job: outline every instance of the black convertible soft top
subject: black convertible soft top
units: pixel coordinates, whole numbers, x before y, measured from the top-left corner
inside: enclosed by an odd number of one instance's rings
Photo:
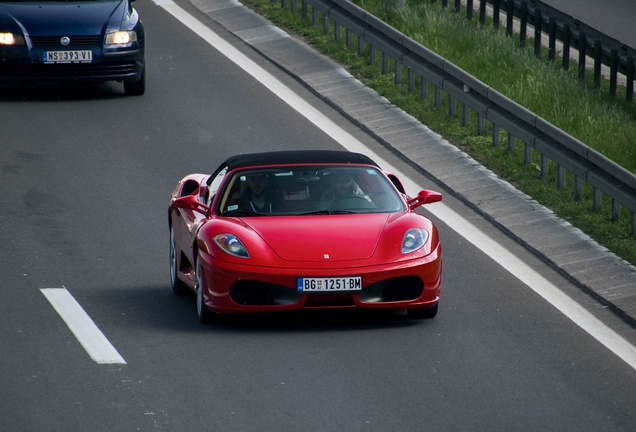
[[[367,156],[359,153],[344,151],[322,150],[294,150],[290,151],[279,151],[245,154],[233,156],[227,159],[223,165],[227,166],[230,170],[236,168],[260,165],[291,164],[318,163],[339,163],[366,164],[378,167],[377,163]]]

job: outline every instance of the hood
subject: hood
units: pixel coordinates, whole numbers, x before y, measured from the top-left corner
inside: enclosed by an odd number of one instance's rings
[[[63,36],[100,35],[107,29],[112,30],[119,30],[125,15],[127,2],[121,0],[109,1],[54,2],[49,1],[35,2],[0,3],[0,25],[7,20],[17,25],[30,36]]]
[[[244,218],[243,222],[256,232],[278,256],[287,261],[306,262],[318,261],[324,263],[327,258],[331,262],[369,259],[373,254],[389,217],[385,212],[381,214],[345,215],[286,217],[261,217]]]

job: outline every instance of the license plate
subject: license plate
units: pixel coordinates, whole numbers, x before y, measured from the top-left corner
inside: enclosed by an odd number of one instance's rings
[[[361,277],[330,277],[326,278],[297,278],[297,292],[331,292],[354,291],[360,291],[362,288],[362,281]]]
[[[43,53],[43,61],[46,63],[88,63],[92,62],[92,50],[77,50],[75,51],[48,51]]]

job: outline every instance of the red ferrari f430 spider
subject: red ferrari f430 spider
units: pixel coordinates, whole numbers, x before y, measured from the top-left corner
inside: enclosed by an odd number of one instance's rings
[[[385,172],[366,155],[343,151],[283,151],[240,155],[228,158],[211,174],[191,174],[181,180],[172,193],[169,209],[170,251],[170,271],[172,287],[177,294],[193,290],[196,294],[197,313],[200,321],[209,321],[219,314],[269,312],[317,308],[350,308],[403,309],[415,317],[430,318],[437,314],[442,274],[441,247],[437,229],[430,219],[415,211],[418,206],[442,200],[441,194],[424,189],[411,199],[396,175]]]

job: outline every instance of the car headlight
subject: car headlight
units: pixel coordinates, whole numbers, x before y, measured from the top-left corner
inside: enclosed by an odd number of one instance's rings
[[[214,241],[222,250],[231,255],[243,258],[249,258],[249,254],[247,250],[243,244],[238,237],[232,234],[220,234],[214,237]]]
[[[428,231],[420,228],[412,228],[407,231],[404,236],[402,242],[401,250],[402,254],[405,254],[413,252],[423,247],[426,243],[428,241],[429,235]]]
[[[137,35],[135,31],[116,31],[118,32],[106,33],[105,46],[119,46],[126,45],[132,42],[137,42]]]
[[[13,33],[7,32],[0,32],[0,45],[25,45],[25,40],[23,35],[18,35]]]

